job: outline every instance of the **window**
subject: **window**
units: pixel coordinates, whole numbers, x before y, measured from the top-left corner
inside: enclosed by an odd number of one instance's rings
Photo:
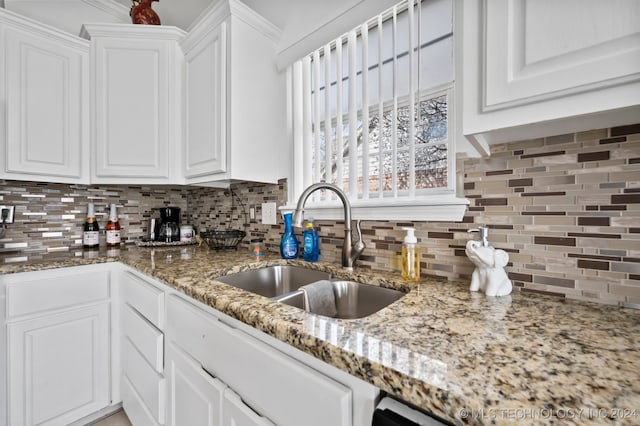
[[[374,18],[303,58],[294,65],[293,78],[294,106],[294,134],[296,154],[293,194],[299,194],[309,184],[322,181],[334,183],[346,192],[354,208],[368,208],[354,217],[388,219],[397,218],[400,206],[403,219],[415,220],[435,218],[424,213],[424,206],[457,204],[466,205],[466,200],[455,199],[455,155],[451,128],[453,108],[453,0],[409,0]],[[316,191],[307,207],[326,208],[338,203],[330,191]],[[313,216],[317,218],[338,218],[339,214],[317,211]]]

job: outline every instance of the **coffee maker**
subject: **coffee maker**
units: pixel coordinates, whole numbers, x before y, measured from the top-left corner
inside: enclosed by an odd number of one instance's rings
[[[180,218],[180,208],[176,207],[164,207],[157,209],[160,214],[160,220],[157,226],[157,231],[155,230],[156,241],[168,243],[171,242],[176,242],[180,240],[180,232],[179,228]]]

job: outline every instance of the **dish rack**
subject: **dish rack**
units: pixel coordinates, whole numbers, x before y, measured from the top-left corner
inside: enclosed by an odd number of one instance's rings
[[[236,249],[238,245],[246,235],[246,232],[239,230],[224,230],[222,231],[202,231],[199,235],[206,244],[208,248],[213,250]]]

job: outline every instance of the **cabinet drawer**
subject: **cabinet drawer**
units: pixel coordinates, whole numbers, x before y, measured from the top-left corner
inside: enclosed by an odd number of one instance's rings
[[[146,320],[136,311],[130,305],[122,304],[122,327],[123,335],[129,337],[130,340],[149,364],[159,373],[163,373],[163,366],[164,350],[163,352],[164,337],[163,333]]]
[[[154,418],[159,424],[165,424],[166,398],[166,389],[165,380],[161,375],[157,374],[151,366],[147,363],[128,338],[124,338],[122,342],[122,366],[124,379],[128,380],[146,409]]]
[[[86,267],[80,267],[83,269],[74,268],[17,274],[5,277],[6,287],[7,318],[10,319],[24,315],[44,312],[102,300],[108,300],[110,296],[109,281],[109,271],[102,270],[97,273],[92,267],[88,273]]]
[[[135,309],[160,330],[164,329],[165,296],[163,290],[157,287],[145,280],[129,272],[124,272],[121,289],[123,297],[123,301]]]
[[[168,304],[169,330],[167,335],[202,364],[203,368],[233,389],[249,406],[279,425],[319,425],[346,426],[352,423],[352,393],[350,389],[264,343],[215,319],[212,315],[177,297],[170,297]]]
[[[122,381],[122,390],[123,408],[132,424],[138,426],[158,426],[159,424],[146,407],[140,396],[136,391],[129,379],[125,376]]]
[[[205,355],[208,349],[205,337],[210,331],[211,327],[215,328],[216,318],[179,297],[172,295],[168,297],[167,306],[167,317],[170,319],[167,324],[167,338],[181,349],[192,357],[201,362]]]

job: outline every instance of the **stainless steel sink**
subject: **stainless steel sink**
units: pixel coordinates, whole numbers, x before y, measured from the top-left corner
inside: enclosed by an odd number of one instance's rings
[[[366,317],[380,310],[403,297],[406,293],[396,290],[352,281],[338,280],[331,280],[329,273],[290,265],[279,265],[240,272],[215,278],[220,282],[302,309],[315,314],[322,314],[308,309],[304,301],[304,293],[299,287],[319,281],[330,280],[334,297],[337,314],[333,317],[344,319],[354,319]]]
[[[330,274],[326,272],[288,265],[273,266],[240,272],[225,276],[216,277],[216,280],[241,289],[270,298],[283,295],[299,289],[301,286],[322,280],[326,280],[330,278]]]
[[[331,284],[333,288],[337,313],[334,317],[344,319],[356,319],[366,317],[382,309],[403,297],[406,294],[397,290],[366,284],[350,281],[331,280]],[[302,289],[273,299],[284,303],[314,313],[313,310],[307,310],[304,301],[304,294]]]

